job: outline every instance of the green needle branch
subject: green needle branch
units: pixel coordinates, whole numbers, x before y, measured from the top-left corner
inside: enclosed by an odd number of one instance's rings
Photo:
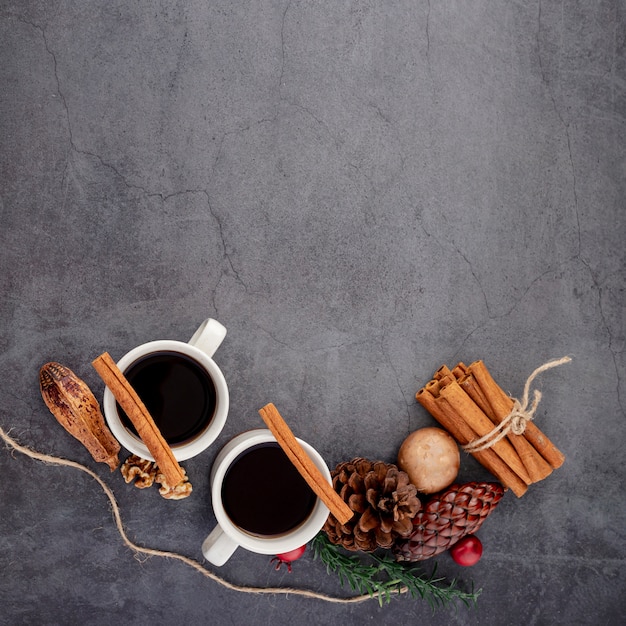
[[[436,565],[430,575],[426,576],[415,567],[396,562],[391,556],[368,555],[370,562],[364,563],[361,555],[346,555],[341,548],[331,543],[322,531],[313,540],[312,545],[315,559],[319,558],[326,566],[328,572],[337,573],[342,586],[348,585],[353,591],[377,597],[380,605],[391,602],[391,596],[407,593],[414,598],[421,598],[427,601],[432,609],[446,605],[454,600],[459,600],[467,606],[475,606],[481,590],[465,592],[458,588],[456,578],[445,585],[445,578],[435,577]]]

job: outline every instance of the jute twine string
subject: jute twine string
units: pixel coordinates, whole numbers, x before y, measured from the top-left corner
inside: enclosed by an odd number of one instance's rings
[[[572,358],[566,357],[550,361],[535,369],[526,381],[521,401],[513,397],[513,407],[510,413],[496,426],[490,432],[479,438],[466,444],[463,448],[466,452],[473,453],[481,451],[491,447],[510,433],[521,436],[525,431],[527,423],[534,420],[535,413],[542,396],[541,391],[534,389],[533,398],[529,405],[530,388],[535,378],[544,371],[570,362]]]
[[[280,594],[300,596],[340,604],[359,603],[371,599],[370,595],[366,594],[352,597],[335,597],[305,589],[282,587],[261,587],[245,586],[234,584],[217,575],[189,557],[173,552],[139,546],[129,539],[123,525],[118,504],[112,491],[97,474],[87,467],[77,462],[38,452],[21,445],[12,438],[0,427],[0,435],[7,445],[27,456],[45,463],[75,468],[89,475],[100,485],[110,502],[116,526],[124,544],[134,552],[136,557],[140,554],[151,556],[158,556],[178,560],[191,567],[206,577],[228,589],[239,592],[253,594]],[[402,589],[397,593],[404,593],[407,589]]]

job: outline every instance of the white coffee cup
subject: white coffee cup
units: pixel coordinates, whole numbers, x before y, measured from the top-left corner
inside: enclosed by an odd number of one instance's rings
[[[304,545],[316,536],[323,526],[329,514],[329,509],[318,497],[310,514],[301,524],[279,536],[260,536],[251,534],[234,524],[227,514],[222,501],[222,485],[227,472],[234,461],[244,452],[250,448],[264,443],[277,442],[269,429],[257,429],[242,433],[234,438],[224,446],[217,456],[211,470],[211,491],[213,508],[218,524],[203,542],[202,551],[205,558],[217,567],[225,564],[239,546],[255,553],[273,555],[285,553]],[[330,484],[331,474],[324,460],[318,452],[305,441],[297,440]]]
[[[212,357],[226,335],[226,328],[215,320],[209,318],[202,323],[188,343],[172,340],[157,340],[142,344],[129,352],[118,361],[117,365],[122,372],[126,372],[132,364],[149,354],[160,352],[176,352],[191,358],[211,377],[215,390],[216,402],[212,418],[204,430],[190,440],[179,444],[172,444],[171,448],[177,461],[183,461],[199,454],[213,443],[224,427],[229,409],[229,392],[224,376]],[[133,432],[124,425],[118,413],[116,399],[107,387],[104,392],[103,409],[105,418],[113,435],[128,451],[142,458],[155,461],[144,442]]]

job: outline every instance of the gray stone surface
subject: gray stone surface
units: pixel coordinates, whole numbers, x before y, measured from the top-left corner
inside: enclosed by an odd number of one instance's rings
[[[538,423],[566,454],[566,464],[519,500],[510,492],[480,531],[486,554],[475,568],[459,569],[445,553],[437,559],[439,574],[483,589],[476,609],[444,608],[433,615],[425,602],[402,597],[380,608],[375,601],[341,605],[287,594],[251,595],[227,589],[175,559],[136,557],[120,540],[107,499],[94,479],[74,469],[47,465],[2,446],[0,456],[0,624],[409,624],[622,624],[626,622],[625,551],[624,223],[626,164],[626,8],[620,0],[540,2],[197,2],[4,2],[0,2],[1,231],[0,426],[24,446],[89,466],[114,490],[128,537],[142,546],[175,551],[203,564],[200,542],[214,524],[207,477],[218,447],[243,430],[262,425],[256,410],[272,400],[299,435],[321,451],[330,466],[358,455],[392,461],[405,435],[432,422],[413,397],[441,364],[483,358],[506,391],[518,396],[530,371],[549,359],[570,354],[573,362],[542,375]],[[195,487],[191,499],[167,503],[154,490],[139,492],[95,462],[52,418],[38,394],[37,369],[48,360],[61,361],[86,380],[100,398],[104,389],[89,362],[106,349],[117,359],[135,345],[158,337],[186,340],[205,316],[219,319],[230,331],[215,357],[230,383],[232,405],[227,425],[213,448],[185,464]],[[266,558],[241,550],[217,573],[236,585],[301,587],[339,596],[351,595],[309,555],[289,573],[273,570]],[[463,458],[461,480],[490,478],[471,458]]]

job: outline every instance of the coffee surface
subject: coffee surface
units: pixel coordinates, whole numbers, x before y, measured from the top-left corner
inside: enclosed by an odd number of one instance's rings
[[[192,358],[177,352],[162,351],[145,355],[130,365],[124,374],[141,399],[164,437],[169,444],[180,444],[192,439],[202,432],[212,420],[216,405],[216,393],[214,383],[206,371]],[[136,434],[136,431],[122,408],[118,404],[117,409],[122,421],[127,428]]]
[[[316,502],[316,496],[277,443],[269,442],[251,447],[235,459],[227,471],[223,481],[221,494],[224,508],[232,522],[243,530],[254,535],[266,537],[280,535],[286,533],[302,524],[310,515]]]

